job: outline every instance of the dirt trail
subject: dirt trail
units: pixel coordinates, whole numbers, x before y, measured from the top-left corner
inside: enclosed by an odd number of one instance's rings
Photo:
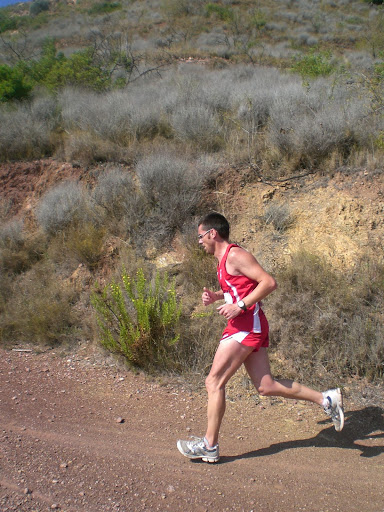
[[[0,440],[0,511],[41,512],[55,509],[69,512],[136,511],[214,512],[219,511],[308,512],[384,512],[384,428],[382,407],[347,402],[346,423],[343,433],[336,433],[317,406],[283,400],[263,400],[261,405],[248,398],[229,395],[227,413],[222,430],[220,463],[216,465],[190,461],[179,454],[176,448],[176,439],[204,432],[206,396],[202,390],[193,392],[180,384],[162,383],[78,356],[60,357],[51,353],[40,354],[0,350]]]

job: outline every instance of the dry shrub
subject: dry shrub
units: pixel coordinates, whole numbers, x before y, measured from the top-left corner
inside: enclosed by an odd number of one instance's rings
[[[271,319],[271,336],[277,351],[283,358],[290,359],[298,377],[309,382],[333,385],[344,378],[356,375],[366,377],[373,380],[382,377],[384,372],[384,345],[383,330],[380,316],[384,305],[384,265],[367,259],[356,263],[355,269],[341,273],[332,268],[330,264],[320,257],[304,252],[293,254],[291,262],[277,273],[279,288],[267,301],[269,314]]]
[[[277,233],[280,234],[284,233],[288,228],[292,226],[294,219],[290,208],[288,204],[282,203],[272,203],[266,208],[265,212],[264,217],[266,224],[272,224]]]
[[[127,159],[127,151],[123,148],[111,141],[100,138],[91,132],[81,131],[74,131],[64,138],[61,149],[56,152],[57,156],[62,156],[66,161],[79,163],[83,165],[88,165],[95,162],[114,161],[121,161]]]
[[[104,243],[106,234],[106,230],[102,227],[96,226],[88,222],[88,223],[72,226],[67,230],[65,239],[65,246],[68,251],[79,263],[83,263],[91,270],[95,268],[99,264],[104,252]]]
[[[36,216],[39,224],[44,231],[50,235],[54,235],[68,227],[71,223],[89,218],[91,209],[89,205],[89,198],[86,191],[79,182],[68,180],[53,187],[41,198],[36,209]]]
[[[69,285],[58,278],[53,267],[45,262],[34,266],[31,270],[20,276],[12,284],[12,293],[3,307],[3,313],[0,319],[0,330],[1,342],[6,343],[21,341],[50,345],[70,340],[78,323],[73,306],[76,300],[76,295]]]
[[[25,271],[41,258],[46,248],[46,241],[44,236],[40,232],[30,233],[24,229],[24,223],[22,219],[11,219],[0,228],[0,269],[2,273],[9,274],[17,274]]]
[[[193,225],[187,226],[182,235],[182,240],[185,256],[180,271],[179,280],[187,296],[192,295],[193,299],[198,298],[199,302],[204,287],[216,290],[218,286],[216,271],[216,264],[215,259],[211,256],[206,254],[204,250],[198,245],[197,230],[197,222]],[[192,305],[195,307],[196,303]]]
[[[158,247],[168,243],[176,230],[181,228],[186,220],[195,210],[200,200],[202,185],[204,177],[200,171],[187,160],[172,153],[163,151],[146,156],[139,161],[136,167],[136,171],[139,181],[143,197],[145,198],[147,205],[146,225],[147,229],[145,233],[146,241],[150,240]]]
[[[125,169],[114,166],[99,175],[97,182],[92,195],[95,202],[103,211],[103,222],[108,228],[109,232],[117,236],[134,239],[136,235],[144,225],[144,221],[146,214],[146,201],[139,190],[135,183],[131,173]]]
[[[39,118],[36,111],[28,105],[23,103],[14,107],[2,106],[0,110],[0,150],[1,160],[31,159],[38,158],[51,154],[52,151],[51,138],[52,123],[43,118]]]
[[[118,167],[112,167],[107,170],[98,176],[97,183],[93,191],[93,197],[96,203],[102,207],[107,212],[108,216],[112,216],[116,219],[120,219],[126,215],[132,214],[136,206],[135,199],[137,196],[137,190],[131,175],[129,172]]]
[[[225,322],[222,317],[216,311],[214,306],[209,306],[206,311],[189,315],[184,318],[181,327],[180,338],[176,355],[181,371],[186,374],[191,373],[201,373],[204,375],[208,374],[215,353],[217,349],[221,334],[225,326]]]
[[[171,121],[176,137],[184,141],[192,142],[205,151],[210,151],[214,152],[219,150],[224,147],[223,129],[215,112],[203,105],[187,105],[178,109],[173,113]]]

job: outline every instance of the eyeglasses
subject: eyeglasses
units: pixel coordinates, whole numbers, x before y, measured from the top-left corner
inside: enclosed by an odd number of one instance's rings
[[[212,230],[212,228],[208,230],[204,233],[203,234],[199,234],[198,236],[199,241],[200,240],[207,234]]]

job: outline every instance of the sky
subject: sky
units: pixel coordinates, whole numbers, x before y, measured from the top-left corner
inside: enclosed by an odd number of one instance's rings
[[[9,5],[13,4],[20,3],[23,1],[28,1],[26,0],[0,0],[0,8]]]

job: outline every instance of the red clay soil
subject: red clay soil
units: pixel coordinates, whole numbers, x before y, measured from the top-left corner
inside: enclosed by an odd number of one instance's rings
[[[46,353],[7,351],[0,349],[0,380],[0,510],[23,512],[58,510],[70,512],[135,511],[214,512],[218,511],[309,512],[384,512],[384,430],[382,405],[354,401],[346,395],[346,423],[343,431],[338,434],[318,406],[278,399],[255,400],[229,391],[227,411],[222,430],[220,464],[211,464],[187,460],[176,449],[176,439],[205,433],[206,396],[203,389],[193,391],[180,381],[152,379],[133,373],[80,353],[72,356]]]
[[[0,164],[0,196],[2,200],[7,202],[9,210],[9,215],[15,215],[21,212],[29,212],[35,205],[41,196],[46,192],[54,185],[65,180],[85,180],[89,179],[88,173],[82,168],[68,163],[58,162],[52,159],[44,159],[27,162],[22,162],[4,163]]]

